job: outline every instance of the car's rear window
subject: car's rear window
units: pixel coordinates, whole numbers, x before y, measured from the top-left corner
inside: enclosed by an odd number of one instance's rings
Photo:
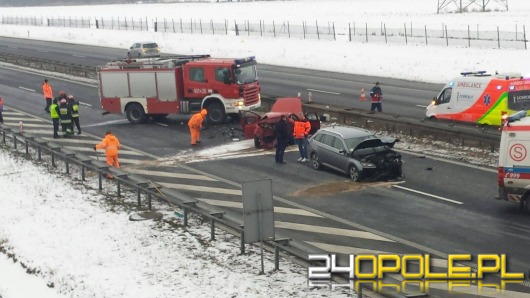
[[[155,43],[151,43],[147,44],[143,44],[145,45],[142,47],[147,48],[156,48],[159,46]]]

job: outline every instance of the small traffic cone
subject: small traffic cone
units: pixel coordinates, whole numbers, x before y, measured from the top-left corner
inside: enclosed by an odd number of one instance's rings
[[[361,88],[360,99],[360,101],[366,101],[366,97],[365,93],[364,88]]]

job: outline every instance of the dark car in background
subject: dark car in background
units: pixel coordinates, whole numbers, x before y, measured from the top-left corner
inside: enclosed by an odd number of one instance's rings
[[[140,43],[135,43],[130,47],[128,51],[127,56],[129,59],[133,58],[154,57],[160,57],[160,48],[157,43],[153,42],[138,42]]]
[[[240,119],[243,132],[245,139],[253,138],[255,147],[260,148],[272,149],[275,145],[275,138],[274,127],[279,122],[282,115],[286,115],[288,122],[288,133],[292,136],[294,124],[294,121],[299,120],[299,115],[302,114],[302,104],[301,99],[297,97],[291,98],[278,98],[273,105],[270,112],[263,115],[251,111],[241,112]],[[320,128],[320,120],[318,116],[315,112],[305,112],[304,115],[311,125],[310,136]],[[288,144],[294,144],[292,137]]]
[[[322,128],[310,138],[308,151],[312,166],[316,170],[326,167],[346,174],[354,181],[358,181],[364,179],[376,180],[389,179],[395,179],[402,176],[402,164],[401,155],[396,152],[392,149],[395,143],[399,139],[391,138],[378,138],[371,132],[367,130],[359,128],[346,126],[332,126],[330,127]]]

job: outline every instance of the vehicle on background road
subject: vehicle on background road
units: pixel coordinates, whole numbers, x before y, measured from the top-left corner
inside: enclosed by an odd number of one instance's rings
[[[508,73],[491,75],[482,70],[477,72],[463,72],[460,77],[453,78],[442,90],[439,94],[426,109],[426,117],[431,118],[440,119],[486,125],[500,126],[503,122],[503,115],[510,115],[516,112],[530,107],[526,107],[530,102],[530,100],[517,102],[513,102],[509,100],[509,91],[513,90],[514,86],[528,84],[528,80],[523,79],[520,73]]]
[[[254,57],[250,57],[238,59],[218,58],[212,58],[208,55],[197,55],[195,56],[176,56],[157,58],[131,59],[115,61],[97,68],[99,91],[102,107],[106,114],[111,113],[125,113],[129,121],[134,124],[145,123],[150,117],[157,120],[163,119],[169,114],[186,114],[197,113],[203,109],[207,110],[207,122],[211,124],[223,124],[228,116],[238,116],[240,111],[247,111],[261,106],[260,94],[261,88],[256,69],[256,61]]]
[[[129,49],[127,54],[127,58],[131,59],[132,58],[137,58],[156,57],[160,57],[160,52],[161,52],[160,48],[157,43],[153,42],[141,42],[139,43],[134,43]]]
[[[402,177],[402,164],[401,155],[392,149],[398,139],[389,137],[383,138],[378,138],[371,132],[367,130],[359,128],[346,126],[329,126],[331,127],[322,128],[309,139],[309,156],[313,168],[319,170],[324,167],[332,169],[347,174],[354,181],[358,181],[366,179],[374,180],[395,179]]]
[[[288,123],[287,127],[289,135],[291,135],[289,142],[290,145],[294,144],[293,133],[294,121],[299,120],[299,116],[302,112],[302,103],[300,97],[295,97],[291,98],[277,98],[270,111],[263,115],[253,112],[241,112],[240,121],[245,139],[254,139],[254,144],[256,148],[262,148],[271,149],[275,147],[275,142],[276,138],[275,133],[275,125],[279,122],[282,115],[286,115]],[[309,112],[304,114],[304,115],[311,125],[310,135],[314,134],[320,127],[320,120],[318,116],[315,112]]]

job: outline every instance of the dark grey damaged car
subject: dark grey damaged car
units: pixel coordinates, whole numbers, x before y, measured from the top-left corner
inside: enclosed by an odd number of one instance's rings
[[[381,180],[396,179],[402,177],[402,164],[401,155],[392,149],[395,143],[399,139],[391,138],[379,138],[369,131],[364,129],[354,127],[342,126],[331,126],[333,127],[322,128],[310,138],[308,152],[313,168],[318,170],[324,167],[338,171],[348,175],[353,181],[366,180]]]

